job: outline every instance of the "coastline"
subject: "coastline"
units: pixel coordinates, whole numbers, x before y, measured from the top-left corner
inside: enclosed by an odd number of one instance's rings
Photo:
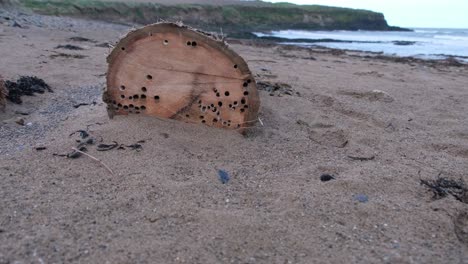
[[[466,89],[468,66],[409,58],[403,59],[362,52],[320,48],[306,48],[269,42],[228,39],[228,44],[246,60],[258,83],[261,100],[260,121],[245,137],[235,132],[141,116],[120,117],[110,120],[101,98],[107,68],[106,57],[112,45],[132,27],[73,18],[24,15],[18,21],[13,13],[7,23],[0,23],[0,75],[7,80],[15,80],[21,75],[35,75],[45,80],[55,92],[23,97],[22,106],[7,102],[7,109],[0,116],[0,262],[89,263],[318,263],[463,263],[468,257],[468,198],[459,200],[450,195],[436,200],[433,192],[421,184],[421,180],[466,179],[468,152],[468,94]],[[84,129],[102,143],[141,144],[140,152],[131,149],[100,152],[90,144],[89,153],[114,170],[113,176],[99,163],[85,157],[70,159],[53,155],[68,153],[79,138],[72,133]],[[230,175],[230,181],[225,185],[218,180],[219,169]],[[63,49],[68,44],[82,48],[78,50]]]
[[[379,54],[380,53],[386,56],[410,57],[433,60],[457,60],[461,63],[468,63],[468,47],[463,40],[468,39],[468,29],[427,29],[425,30],[417,30],[412,33],[403,32],[397,33],[377,31],[357,31],[359,32],[335,30],[337,31],[303,31],[289,30],[257,33],[253,33],[252,39],[256,39],[262,41],[272,41],[276,43],[288,45],[294,45],[306,47],[322,47],[352,51],[360,50],[366,52]]]
[[[445,56],[446,58],[437,59],[425,58],[421,58],[413,56],[401,56],[385,54],[382,52],[377,52],[348,49],[339,49],[320,46],[303,46],[282,42],[287,39],[275,38],[268,38],[246,39],[228,38],[228,42],[237,44],[264,47],[271,47],[278,46],[286,48],[284,49],[309,51],[312,53],[327,53],[335,55],[347,55],[353,57],[395,62],[398,63],[408,63],[406,64],[416,63],[432,67],[442,67],[446,66],[463,67],[468,67],[468,61],[459,60],[458,58],[468,59],[468,57],[462,56],[457,56],[442,54],[438,54],[441,56]],[[320,43],[321,41],[316,42],[310,42],[313,43]]]

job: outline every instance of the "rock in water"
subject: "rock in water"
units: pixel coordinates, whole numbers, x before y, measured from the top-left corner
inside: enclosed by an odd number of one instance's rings
[[[108,58],[109,67],[107,77],[107,88],[103,97],[104,101],[108,104],[109,116],[135,114],[139,114],[172,119],[193,123],[197,123],[219,128],[236,129],[241,132],[255,124],[260,103],[255,81],[245,61],[222,41],[211,35],[178,24],[168,23],[159,23],[144,27],[130,33],[119,42]]]
[[[5,87],[3,79],[2,79],[0,75],[0,111],[3,111],[5,109],[6,103],[7,91]]]

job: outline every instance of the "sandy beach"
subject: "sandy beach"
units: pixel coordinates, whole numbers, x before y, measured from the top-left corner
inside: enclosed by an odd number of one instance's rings
[[[461,263],[468,263],[468,194],[457,198],[450,194],[439,199],[421,181],[442,178],[468,181],[468,66],[457,66],[444,62],[393,59],[361,53],[233,41],[230,46],[247,61],[260,88],[260,120],[245,136],[233,131],[142,116],[119,116],[110,120],[102,100],[109,48],[131,29],[127,26],[84,20],[1,12],[11,20],[0,20],[0,75],[7,80],[15,80],[21,76],[36,76],[48,83],[54,92],[22,97],[22,105],[9,102],[0,117],[0,263]],[[87,146],[87,153],[97,158],[112,170],[113,175],[100,163],[84,156],[74,159],[59,156],[69,153],[81,138],[77,130],[83,130],[100,143],[124,145],[124,149],[98,151],[96,144]],[[225,185],[219,179],[219,169],[227,172],[230,179]],[[68,44],[78,46],[83,50],[70,50],[56,47]],[[321,182],[322,175],[330,175],[333,179]],[[13,18],[21,27],[11,26]]]

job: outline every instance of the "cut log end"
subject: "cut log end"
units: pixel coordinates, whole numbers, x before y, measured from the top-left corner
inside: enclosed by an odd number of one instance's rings
[[[260,104],[255,81],[245,61],[224,43],[210,36],[177,24],[167,23],[160,23],[144,27],[130,33],[119,42],[108,58],[109,66],[107,77],[107,89],[104,94],[103,99],[108,105],[109,116],[120,115],[139,114],[172,119],[222,128],[235,129],[241,132],[255,124]]]

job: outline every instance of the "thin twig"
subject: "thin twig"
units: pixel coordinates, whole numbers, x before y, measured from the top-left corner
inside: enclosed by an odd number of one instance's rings
[[[375,159],[375,156],[367,157],[360,157],[350,156],[346,156],[349,158],[353,160],[360,161],[371,161]]]
[[[114,175],[113,171],[105,164],[100,160],[96,158],[91,155],[81,151],[75,148],[72,148],[73,150],[90,158],[98,162],[103,166],[113,175]]]
[[[262,126],[264,126],[264,124],[260,118],[258,118],[259,121]]]

